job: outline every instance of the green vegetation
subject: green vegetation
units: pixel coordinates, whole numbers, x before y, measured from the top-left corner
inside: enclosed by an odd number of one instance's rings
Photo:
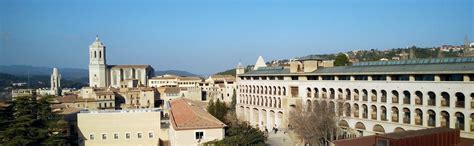
[[[207,108],[207,112],[208,112],[215,117],[221,121],[225,123],[226,121],[225,117],[227,114],[230,108],[227,106],[225,102],[221,102],[218,98],[216,102],[215,102],[212,100],[209,101]]]
[[[225,145],[265,145],[265,140],[266,142],[267,137],[263,132],[253,127],[246,122],[240,122],[237,118],[235,112],[235,104],[236,100],[235,95],[235,90],[231,105],[233,105],[232,107],[228,107],[225,103],[218,100],[215,103],[211,100],[208,105],[207,110],[210,114],[222,121],[227,125],[224,139],[218,141],[216,140],[205,143],[205,145],[218,145],[216,146]]]
[[[334,62],[334,66],[344,66],[348,65],[349,61],[349,59],[345,54],[341,53],[339,53],[336,57],[335,61]]]
[[[232,69],[231,69],[221,72],[220,72],[215,75],[229,75],[236,76],[236,69],[234,68]]]
[[[8,126],[2,126],[0,131],[0,145],[38,145],[42,144],[49,145],[55,145],[66,144],[68,138],[66,137],[67,129],[67,122],[61,119],[62,117],[52,112],[50,102],[53,97],[48,95],[47,97],[43,97],[37,100],[36,97],[17,97],[13,103],[12,108],[14,110],[5,111],[8,113],[2,113],[2,118],[1,123]]]
[[[23,76],[17,76],[9,74],[4,73],[0,73],[0,89],[4,89],[4,88],[12,86],[12,83],[21,82],[30,83],[29,87],[28,86],[22,87],[23,88],[45,88],[50,87],[50,76],[42,75],[37,75],[28,77],[30,78]],[[87,83],[82,81],[84,79],[73,80],[69,80],[61,79],[61,84],[63,88],[74,88],[78,89],[84,87],[82,86],[87,86]],[[16,87],[15,87],[13,88],[18,88]]]

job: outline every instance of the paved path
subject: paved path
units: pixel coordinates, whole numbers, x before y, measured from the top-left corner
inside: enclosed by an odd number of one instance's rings
[[[275,134],[274,132],[270,132],[268,135],[268,138],[266,142],[268,145],[275,146],[297,146],[297,143],[295,143],[295,139],[296,139],[295,135],[291,133],[286,133],[285,135],[283,131],[279,131]]]

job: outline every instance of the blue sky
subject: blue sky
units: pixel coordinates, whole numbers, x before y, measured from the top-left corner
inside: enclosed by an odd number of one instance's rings
[[[444,44],[462,44],[466,34],[474,41],[474,2],[470,0],[360,0],[354,1],[330,0],[326,1],[286,0],[203,0],[196,1],[170,0],[143,1],[102,0],[0,0],[0,65],[27,65],[57,67],[88,68],[88,47],[97,33],[107,46],[108,64],[151,64],[157,70],[179,69],[199,74],[209,74],[235,67],[240,60],[243,64],[253,64],[258,56],[262,55],[267,60],[291,58],[311,54],[332,53],[357,49],[380,49],[413,46],[436,46]]]

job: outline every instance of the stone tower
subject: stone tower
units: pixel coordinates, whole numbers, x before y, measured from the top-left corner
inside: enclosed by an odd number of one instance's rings
[[[99,39],[97,35],[95,40],[89,47],[90,60],[89,65],[89,86],[92,87],[108,87],[107,82],[108,84],[107,78],[107,74],[106,53],[106,47]]]
[[[239,63],[236,68],[236,76],[241,75],[239,74],[244,74],[245,73],[245,69],[241,63],[239,61]]]
[[[60,85],[61,75],[60,76],[59,72],[57,68],[53,68],[53,71],[51,75],[51,86],[50,90],[52,95],[59,96],[61,96],[61,83]]]

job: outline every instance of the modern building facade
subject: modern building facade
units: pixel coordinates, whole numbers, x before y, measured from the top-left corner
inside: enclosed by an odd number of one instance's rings
[[[333,67],[331,62],[320,58],[310,57],[292,61],[289,66],[263,67],[238,75],[237,89],[237,112],[238,118],[249,122],[255,126],[269,129],[273,127],[286,128],[288,124],[288,113],[296,107],[301,106],[309,109],[313,106],[328,106],[334,110],[338,116],[343,117],[339,124],[348,129],[355,129],[359,136],[364,135],[422,129],[432,127],[446,127],[459,129],[462,137],[474,138],[474,58],[447,58],[389,61],[363,62],[356,63],[351,66]]]
[[[119,145],[123,146],[127,145],[134,146],[140,145],[145,146],[159,146],[167,143],[168,137],[168,131],[161,128],[161,109],[151,109],[144,109],[101,111],[82,111],[77,114],[77,121],[79,136],[81,140],[81,145],[93,146],[96,145],[107,145],[114,146]]]

